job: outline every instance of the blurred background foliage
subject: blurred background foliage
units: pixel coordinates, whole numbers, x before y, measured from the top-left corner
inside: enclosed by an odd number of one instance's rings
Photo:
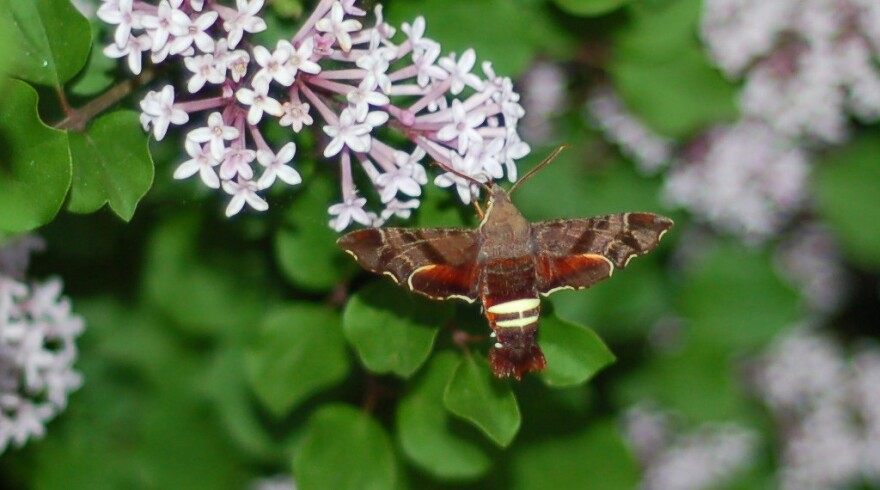
[[[124,79],[125,71],[99,54],[110,30],[99,21],[73,26],[71,38],[95,40],[86,67],[71,80],[42,80],[36,91],[19,82],[7,82],[6,92],[33,91],[26,105],[1,108],[0,214],[6,234],[33,229],[46,240],[47,250],[33,258],[29,277],[59,276],[85,324],[76,365],[86,380],[44,437],[2,454],[0,483],[5,488],[252,488],[351,489],[502,488],[506,489],[767,488],[779,485],[782,468],[791,462],[783,424],[754,381],[763,354],[803,324],[815,325],[845,349],[877,340],[880,250],[880,132],[874,124],[853,124],[847,140],[824,145],[802,142],[817,157],[809,175],[806,203],[786,224],[758,241],[722,230],[690,209],[673,206],[666,196],[664,172],[643,172],[633,156],[613,145],[585,109],[597,87],[611,87],[633,117],[681,149],[712,128],[741,118],[737,97],[743,84],[715,66],[698,34],[703,2],[698,0],[388,0],[384,14],[393,26],[424,15],[428,32],[448,53],[472,47],[500,73],[515,78],[527,110],[537,107],[523,122],[532,153],[519,164],[521,175],[561,143],[572,146],[514,195],[519,210],[534,220],[640,210],[670,215],[677,224],[658,250],[588,291],[558,293],[543,303],[548,373],[515,382],[490,380],[485,362],[488,338],[461,347],[457,334],[486,335],[478,306],[426,301],[358,269],[334,244],[338,235],[327,226],[327,206],[336,200],[337,170],[314,153],[314,142],[300,140],[297,165],[305,184],[269,195],[271,210],[224,219],[220,202],[202,188],[170,178],[182,155],[180,133],[150,144],[130,112],[101,117],[86,133],[52,131],[39,122],[60,119],[51,86],[62,86],[75,106]],[[64,150],[66,137],[88,162],[89,145],[101,145],[101,126],[128,127],[127,151],[110,162],[125,169],[97,168],[127,190],[116,196],[74,184],[68,196],[69,169],[46,169],[24,189],[8,178],[20,162]],[[846,280],[826,284],[840,299],[818,314],[806,286],[785,273],[781,256],[800,222],[819,223],[839,250],[833,263]],[[476,226],[477,216],[447,192],[429,185],[418,213],[398,226]],[[309,10],[311,2],[269,1],[265,16],[272,29],[287,29]],[[688,452],[688,435],[720,427],[746,436],[740,448],[723,452],[730,439],[704,437],[702,453],[719,455],[708,462]],[[715,481],[679,474],[679,486],[662,486],[678,448],[686,454],[678,470],[686,473],[717,464]],[[639,433],[640,414],[654,410],[666,420]],[[877,472],[845,483],[852,488],[878,488]],[[24,70],[15,54],[0,59],[14,78]],[[554,84],[534,75],[548,65],[562,78]],[[38,207],[23,207],[17,193],[41,196]],[[136,111],[139,94],[119,105]],[[659,447],[649,448],[651,429],[658,433]],[[548,90],[557,102],[540,109]]]

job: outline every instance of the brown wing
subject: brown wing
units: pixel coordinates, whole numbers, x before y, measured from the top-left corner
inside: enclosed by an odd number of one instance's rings
[[[602,280],[611,276],[615,268],[624,268],[633,257],[645,254],[657,246],[664,233],[674,225],[671,219],[648,213],[625,213],[590,218],[547,221],[532,225],[532,237],[536,245],[537,287],[542,294],[547,295],[559,289],[580,289],[589,287]]]
[[[372,228],[351,232],[341,237],[336,243],[353,256],[364,269],[390,276],[394,281],[416,292],[434,299],[456,298],[471,302],[477,298],[477,273],[476,260],[478,251],[477,232],[472,230],[456,229],[434,229]]]

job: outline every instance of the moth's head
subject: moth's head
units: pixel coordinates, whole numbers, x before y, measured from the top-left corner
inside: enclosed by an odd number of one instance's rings
[[[490,364],[496,377],[503,378],[513,376],[516,380],[521,380],[524,374],[530,372],[540,372],[546,368],[546,360],[536,341],[537,325],[532,325],[524,328],[504,328],[496,331],[496,343],[489,353]]]

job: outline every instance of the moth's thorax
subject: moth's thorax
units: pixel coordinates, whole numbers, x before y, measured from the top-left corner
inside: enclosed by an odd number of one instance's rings
[[[518,257],[531,253],[531,227],[529,222],[515,207],[504,189],[494,184],[491,188],[491,194],[488,206],[483,220],[480,225],[481,247],[479,261],[490,260],[495,258]]]

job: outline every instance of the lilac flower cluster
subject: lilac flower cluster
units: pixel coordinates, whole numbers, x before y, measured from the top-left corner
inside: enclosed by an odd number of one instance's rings
[[[11,443],[20,447],[32,437],[41,438],[45,433],[45,424],[66,408],[69,393],[77,389],[82,383],[81,375],[72,369],[77,356],[75,338],[82,333],[84,326],[83,319],[72,313],[69,299],[60,295],[62,286],[60,280],[54,279],[42,284],[29,285],[5,275],[0,275],[0,453]]]
[[[728,76],[746,80],[739,102],[745,115],[761,119],[785,136],[835,143],[845,139],[847,120],[850,114],[866,122],[880,120],[880,3],[873,0],[778,0],[770,2],[759,0],[706,0],[702,18],[701,33],[712,57]]]
[[[610,87],[601,87],[592,93],[587,103],[587,116],[593,125],[604,133],[609,140],[616,144],[625,155],[632,159],[639,169],[646,174],[655,174],[666,166],[673,157],[674,145],[672,141],[655,133],[627,111],[623,103]]]
[[[673,415],[646,405],[639,405],[627,411],[624,418],[624,431],[628,441],[634,450],[643,467],[643,476],[640,488],[647,490],[659,489],[668,490],[698,490],[722,486],[751,463],[757,446],[757,433],[734,423],[718,424],[704,424],[691,431],[685,432],[677,430]]]
[[[763,358],[755,380],[756,389],[777,418],[781,444],[780,487],[787,489],[818,488],[847,488],[861,484],[869,486],[880,484],[880,391],[880,348],[873,344],[864,346],[851,358],[836,342],[810,329],[800,328],[780,340]]]
[[[805,304],[811,313],[819,315],[828,315],[837,311],[843,304],[851,289],[851,278],[843,264],[843,256],[830,230],[816,223],[808,222],[798,227],[781,242],[776,252],[776,261],[781,275],[800,291]]]
[[[670,203],[690,209],[697,217],[711,223],[720,230],[732,233],[752,242],[762,241],[774,234],[805,204],[810,165],[807,153],[776,133],[764,124],[752,121],[745,121],[732,126],[717,127],[705,133],[684,149],[684,158],[671,168],[666,178],[664,193]]]
[[[398,30],[383,21],[381,4],[376,7],[374,27],[365,27],[358,18],[366,14],[351,0],[321,0],[296,33],[270,48],[249,42],[248,35],[268,28],[260,15],[264,0],[236,0],[235,8],[210,0],[160,0],[157,6],[142,0],[104,0],[97,16],[116,27],[113,43],[104,50],[109,57],[126,57],[134,74],[142,69],[142,55],[149,52],[153,64],[181,58],[190,75],[185,91],[200,97],[184,102],[177,100],[180,90],[171,84],[148,94],[141,103],[141,123],[161,140],[171,124],[183,125],[197,112],[207,112],[206,124],[187,133],[185,147],[189,158],[178,167],[173,177],[182,179],[197,175],[205,185],[233,196],[225,212],[230,217],[247,205],[262,212],[269,204],[258,194],[279,181],[292,186],[302,182],[299,173],[290,165],[297,152],[293,141],[273,151],[259,127],[264,118],[291,129],[292,136],[321,119],[324,157],[340,161],[342,201],[329,207],[330,225],[340,232],[353,222],[378,227],[392,216],[409,217],[429,179],[422,162],[425,157],[481,181],[503,178],[516,180],[516,161],[531,151],[517,134],[517,123],[524,113],[510,79],[497,76],[488,61],[481,64],[482,76],[473,73],[477,56],[472,49],[442,57],[440,44],[426,37],[423,17],[402,25],[403,36],[394,41]],[[383,204],[378,213],[365,210],[366,198],[357,194],[352,168],[355,162],[363,169]],[[454,187],[465,204],[478,195],[479,187],[450,171],[433,179],[437,186]],[[407,141],[407,149],[399,149],[392,142]]]

